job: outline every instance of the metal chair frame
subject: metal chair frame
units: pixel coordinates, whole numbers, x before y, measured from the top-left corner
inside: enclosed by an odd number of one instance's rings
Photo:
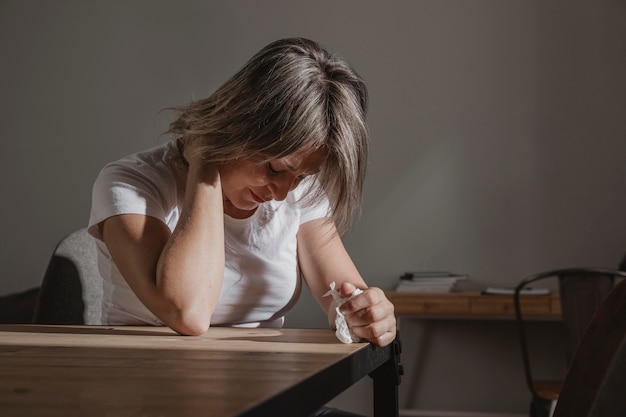
[[[613,279],[616,277],[626,278],[626,272],[605,268],[567,268],[548,271],[529,276],[522,280],[516,287],[514,293],[514,303],[515,315],[518,326],[519,337],[522,354],[524,373],[527,385],[533,397],[531,405],[531,417],[551,416],[554,411],[557,401],[545,398],[536,391],[533,376],[524,319],[520,301],[521,291],[532,283],[547,278],[560,278],[559,290],[562,291],[562,279],[566,279],[570,277],[588,277],[588,279],[592,279],[600,277],[609,277]],[[587,324],[592,320],[589,316]]]
[[[626,280],[622,280],[612,290],[598,309],[581,340],[567,373],[554,414],[555,417],[609,417],[626,415],[626,397],[623,392],[626,384],[626,314]]]

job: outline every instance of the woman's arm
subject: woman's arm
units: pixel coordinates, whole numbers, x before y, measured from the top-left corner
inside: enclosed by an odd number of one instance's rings
[[[332,297],[322,297],[328,291],[331,282],[335,282],[343,296],[350,296],[356,287],[362,289],[363,293],[342,305],[341,311],[354,334],[359,337],[380,346],[387,345],[394,340],[396,332],[396,324],[393,305],[386,297],[381,289],[372,287],[368,288],[346,250],[334,225],[323,219],[317,219],[301,225],[298,234],[298,256],[300,268],[307,284],[317,301],[329,315],[329,321],[334,322],[334,311],[329,311],[332,303]]]
[[[188,159],[189,164],[184,203],[180,218],[174,231],[170,233],[169,228],[159,220],[148,216],[128,214],[111,217],[101,224],[102,236],[115,264],[141,302],[165,324],[181,334],[196,335],[206,332],[220,292],[224,273],[223,200],[219,173],[216,167],[207,166],[199,159]]]

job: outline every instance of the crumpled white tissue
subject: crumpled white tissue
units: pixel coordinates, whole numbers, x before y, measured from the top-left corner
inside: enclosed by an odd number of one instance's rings
[[[342,297],[340,291],[335,289],[335,282],[330,283],[330,290],[326,292],[323,296],[333,296],[333,302],[330,309],[334,308],[336,315],[335,322],[336,330],[335,335],[340,341],[347,344],[352,343],[359,342],[361,339],[354,335],[347,323],[344,316],[340,311],[339,307],[345,302],[362,293],[362,290],[357,288],[349,297]]]

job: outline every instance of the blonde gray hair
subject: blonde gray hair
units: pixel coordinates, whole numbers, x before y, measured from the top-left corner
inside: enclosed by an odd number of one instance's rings
[[[197,136],[203,137],[205,146],[199,150],[208,162],[224,163],[241,156],[261,155],[269,160],[284,157],[304,147],[319,148],[323,147],[328,150],[328,157],[316,176],[322,189],[311,187],[306,199],[311,203],[326,195],[330,201],[332,217],[341,233],[349,228],[354,213],[360,209],[368,152],[368,132],[365,119],[367,104],[367,90],[363,80],[344,59],[327,51],[313,41],[302,38],[290,38],[276,41],[263,48],[229,80],[208,98],[195,101],[179,109],[180,115],[170,126],[169,132],[181,139]]]

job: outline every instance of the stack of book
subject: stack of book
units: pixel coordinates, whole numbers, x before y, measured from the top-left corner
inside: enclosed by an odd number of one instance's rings
[[[396,288],[396,292],[412,292],[435,293],[443,293],[452,292],[458,281],[468,279],[467,275],[454,274],[450,272],[440,271],[422,271],[418,272],[407,272],[400,276],[400,280]]]

